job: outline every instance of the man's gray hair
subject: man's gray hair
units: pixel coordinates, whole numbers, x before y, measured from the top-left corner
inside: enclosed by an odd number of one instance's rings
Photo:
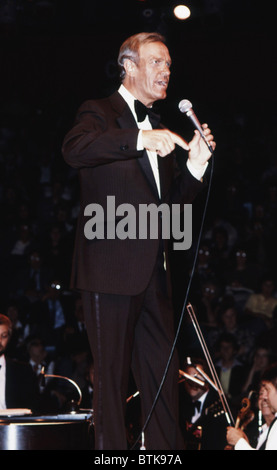
[[[124,41],[120,48],[118,58],[118,63],[121,81],[123,81],[126,74],[124,66],[125,59],[131,59],[134,63],[139,64],[139,49],[141,45],[154,42],[161,42],[165,44],[165,38],[160,33],[154,32],[145,32],[143,33],[139,33],[130,37]]]

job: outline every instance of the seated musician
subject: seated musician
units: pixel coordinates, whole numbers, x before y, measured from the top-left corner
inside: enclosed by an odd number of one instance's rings
[[[192,364],[185,364],[182,371],[187,375],[202,381],[203,385],[197,383],[187,378],[180,380],[180,424],[185,442],[185,446],[187,450],[223,450],[226,445],[226,431],[227,423],[218,394],[203,378],[196,369],[195,366],[202,370],[209,376],[205,361],[199,358],[191,360]]]
[[[26,409],[36,410],[39,402],[39,390],[36,376],[32,369],[31,365],[16,361],[8,356],[7,352],[10,339],[12,335],[12,322],[7,316],[0,314],[0,410],[13,409],[21,408]]]
[[[277,450],[277,419],[275,415],[277,414],[277,362],[268,368],[264,373],[261,380],[260,397],[269,407],[272,411],[270,421],[266,423],[268,428],[267,433],[262,446],[259,441],[256,448],[251,447],[248,437],[242,430],[231,427],[227,427],[227,440],[230,445],[234,446],[234,450]]]

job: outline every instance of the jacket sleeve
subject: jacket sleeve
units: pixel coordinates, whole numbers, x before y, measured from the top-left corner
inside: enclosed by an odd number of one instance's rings
[[[95,101],[87,101],[79,108],[75,122],[72,128],[67,134],[64,139],[62,147],[62,153],[65,160],[69,165],[75,168],[90,167],[111,163],[115,161],[141,157],[143,152],[137,150],[138,128],[133,128],[121,129],[114,118],[114,121],[111,116],[107,116],[105,110]]]

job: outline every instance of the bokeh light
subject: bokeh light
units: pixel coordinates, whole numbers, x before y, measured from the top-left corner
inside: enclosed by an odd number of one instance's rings
[[[191,13],[190,9],[187,6],[183,5],[178,5],[173,9],[175,17],[181,20],[184,20],[190,17]]]

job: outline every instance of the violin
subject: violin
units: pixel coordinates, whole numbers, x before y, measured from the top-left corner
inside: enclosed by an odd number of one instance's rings
[[[240,429],[244,431],[248,425],[254,418],[255,414],[254,413],[251,409],[251,403],[249,398],[246,397],[242,399],[241,404],[241,408],[239,412],[238,413],[237,418],[235,424],[235,429]],[[225,450],[234,450],[233,446],[232,446],[228,444],[225,448]]]
[[[239,412],[236,420],[235,427],[236,429],[240,428],[243,431],[254,418],[255,414],[254,413],[251,409],[251,404],[249,398],[248,399],[247,397],[242,399],[241,406],[242,406]]]

